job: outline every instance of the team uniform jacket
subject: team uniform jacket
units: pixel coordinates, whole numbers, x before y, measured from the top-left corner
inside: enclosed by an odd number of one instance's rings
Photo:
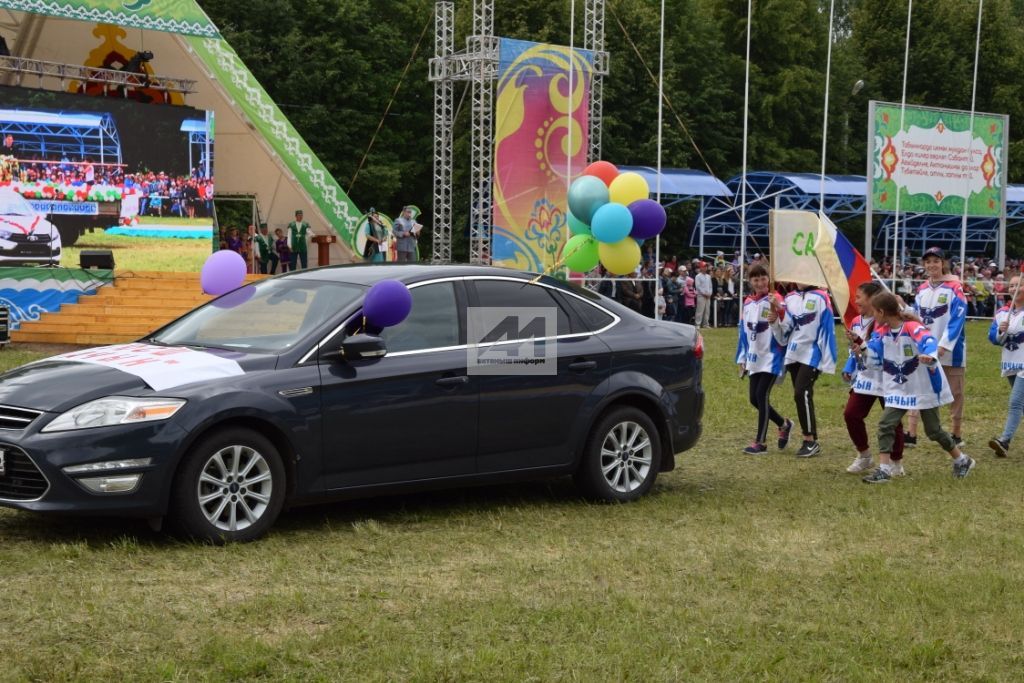
[[[994,344],[1002,347],[1000,368],[1002,376],[1024,376],[1024,309],[1011,309],[1008,305],[996,311],[989,333],[989,340]],[[1009,325],[1005,333],[1000,335],[998,331],[999,326],[1003,321],[1008,321]]]
[[[921,362],[918,356],[923,354],[938,359],[938,344],[926,326],[914,321],[906,321],[898,328],[892,329],[884,325],[878,325],[868,344],[867,364],[881,365],[884,400],[886,406],[908,410],[933,408],[950,403],[954,400],[940,363],[935,363],[929,366]]]
[[[842,372],[848,374],[852,377],[851,388],[855,393],[874,396],[883,396],[882,361],[876,357],[872,358],[872,351],[866,343],[870,336],[866,333],[874,319],[858,315],[853,321],[849,330],[855,335],[865,341],[861,355],[853,353],[852,348]]]
[[[942,365],[954,367],[966,367],[966,335],[964,329],[967,311],[966,300],[961,284],[957,279],[933,285],[927,281],[921,285],[916,296],[913,308],[936,339],[939,346],[947,351],[941,361]]]
[[[777,376],[782,375],[784,371],[785,345],[778,342],[770,330],[771,326],[768,320],[771,297],[780,303],[780,297],[774,293],[769,293],[759,297],[749,296],[745,299],[740,323],[736,359],[736,363],[742,364],[749,374],[769,372]]]
[[[785,299],[785,314],[772,326],[772,330],[779,344],[786,347],[785,364],[802,363],[825,373],[834,373],[838,357],[835,335],[835,321],[829,296],[825,291],[816,289],[792,292]]]

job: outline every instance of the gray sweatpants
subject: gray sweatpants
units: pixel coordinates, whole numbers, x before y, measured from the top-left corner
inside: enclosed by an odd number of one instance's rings
[[[949,454],[957,445],[950,435],[942,429],[938,408],[920,409],[920,419],[924,426],[928,438],[938,444]],[[900,422],[907,410],[894,407],[885,407],[879,422],[878,429],[879,452],[891,453],[894,442],[895,428]]]

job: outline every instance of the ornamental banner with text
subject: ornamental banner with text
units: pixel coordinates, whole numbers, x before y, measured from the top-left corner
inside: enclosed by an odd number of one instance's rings
[[[507,39],[501,39],[498,78],[495,100],[495,149],[494,153],[492,262],[496,265],[523,270],[541,272],[556,264],[569,234],[567,219],[567,172],[575,179],[587,166],[588,136],[588,113],[593,59],[592,52],[560,46]],[[573,66],[570,80],[570,60]]]
[[[877,211],[896,211],[899,192],[899,212],[904,213],[931,213],[962,216],[966,199],[968,214],[974,216],[996,217],[1004,215],[1008,116],[975,112],[972,129],[970,112],[914,106],[906,106],[901,122],[900,104],[870,102],[869,177],[872,208]]]

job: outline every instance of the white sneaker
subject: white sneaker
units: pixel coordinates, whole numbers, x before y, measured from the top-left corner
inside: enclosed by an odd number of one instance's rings
[[[898,462],[894,462],[891,467],[889,472],[891,477],[901,476],[905,476],[906,474],[902,464]]]
[[[865,457],[858,456],[846,470],[849,473],[856,474],[871,469],[873,465],[871,456]]]

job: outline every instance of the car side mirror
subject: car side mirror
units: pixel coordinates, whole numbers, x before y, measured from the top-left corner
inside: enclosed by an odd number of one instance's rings
[[[362,333],[347,338],[342,342],[339,355],[343,359],[348,361],[361,360],[367,360],[383,358],[387,352],[386,344],[383,338],[374,335]]]

